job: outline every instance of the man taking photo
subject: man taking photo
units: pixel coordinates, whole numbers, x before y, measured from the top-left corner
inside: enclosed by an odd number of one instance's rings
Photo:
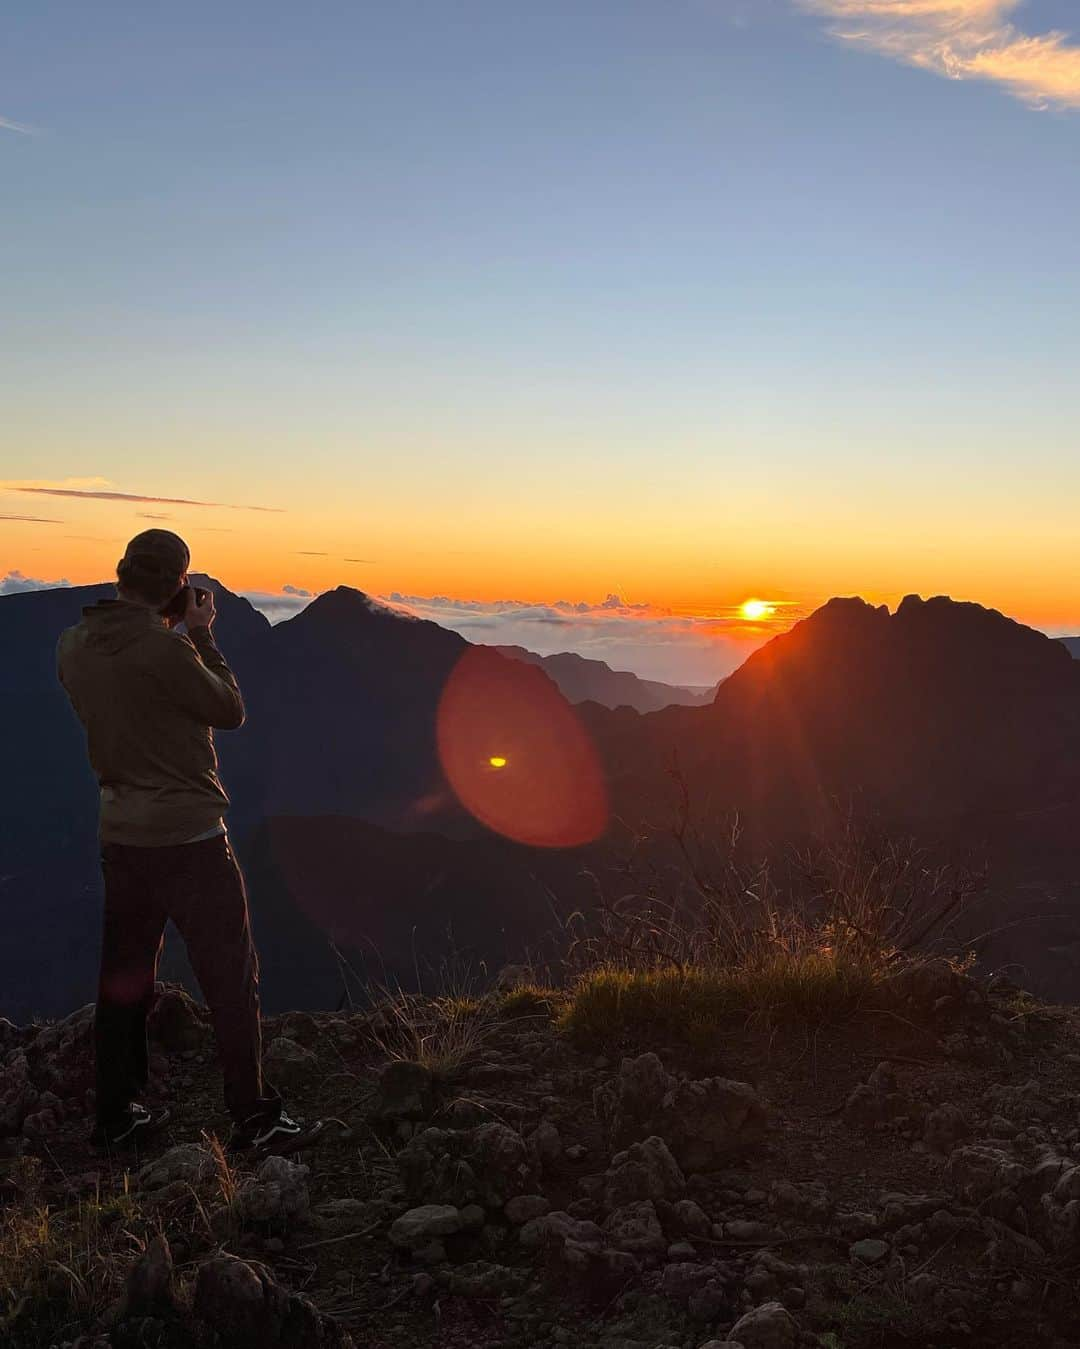
[[[214,596],[188,586],[189,550],[182,539],[167,530],[151,529],[133,538],[117,567],[118,597],[84,608],[82,622],[62,633],[58,648],[58,675],[87,734],[89,758],[100,783],[100,833],[105,892],[100,975],[96,1011],[96,1123],[91,1142],[102,1147],[135,1142],[158,1130],[170,1118],[167,1110],[150,1111],[137,1100],[148,1081],[147,1023],[166,923],[170,918],[180,933],[212,1017],[224,1079],[225,1103],[235,1123],[229,1145],[235,1150],[283,1151],[311,1142],[322,1124],[300,1125],[284,1111],[279,1095],[262,1080],[258,967],[243,879],[232,852],[222,815],[230,802],[218,778],[213,731],[240,728],[246,715],[237,680],[213,640]]]

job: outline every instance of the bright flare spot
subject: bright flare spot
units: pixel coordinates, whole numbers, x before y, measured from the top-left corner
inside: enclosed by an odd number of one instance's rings
[[[507,758],[500,756],[493,756],[489,758],[489,763],[492,768],[499,769],[504,768],[507,763]]]
[[[756,598],[752,598],[743,602],[740,607],[740,612],[743,618],[752,621],[758,621],[768,617],[775,612],[775,607],[767,602]]]

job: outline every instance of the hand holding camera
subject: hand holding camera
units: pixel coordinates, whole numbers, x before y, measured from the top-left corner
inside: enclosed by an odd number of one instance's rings
[[[161,611],[171,627],[176,627],[182,622],[190,632],[193,628],[202,627],[210,628],[216,616],[213,593],[201,587],[183,586]]]
[[[184,613],[184,623],[189,632],[198,627],[210,628],[216,616],[213,592],[195,587],[189,587],[186,607]]]

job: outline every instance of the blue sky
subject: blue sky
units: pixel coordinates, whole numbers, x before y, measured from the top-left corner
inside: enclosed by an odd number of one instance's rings
[[[915,588],[980,599],[1050,628],[1080,627],[1080,581],[1073,579],[1078,452],[1080,57],[1067,33],[1080,16],[1060,0],[710,0],[547,3],[64,5],[45,2],[7,13],[0,48],[0,238],[6,262],[0,285],[0,479],[9,484],[99,482],[132,494],[275,506],[275,516],[232,518],[204,543],[237,589],[322,588],[341,580],[346,555],[372,560],[362,583],[376,593],[600,602],[606,594],[697,613],[761,592],[809,605],[837,591],[890,599]],[[136,514],[91,498],[65,506],[65,532],[0,517],[0,569],[81,580],[99,575]],[[15,487],[0,496],[0,516],[19,513]],[[191,513],[184,529],[220,528]]]

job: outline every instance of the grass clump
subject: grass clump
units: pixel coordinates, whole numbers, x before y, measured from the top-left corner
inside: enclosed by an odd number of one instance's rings
[[[600,1039],[623,1031],[654,1032],[700,1043],[737,1019],[765,1030],[843,1022],[863,1010],[889,1008],[897,1001],[889,982],[901,971],[957,950],[953,926],[980,882],[978,874],[935,864],[917,844],[900,842],[850,821],[813,847],[775,860],[744,846],[738,821],[701,824],[694,819],[684,792],[682,810],[668,838],[644,837],[625,869],[621,895],[609,902],[595,876],[597,904],[566,921],[568,999],[560,1023],[569,1031]]]
[[[843,1019],[881,999],[883,972],[869,963],[838,959],[830,951],[814,950],[802,952],[779,952],[768,958],[727,967],[671,967],[636,969],[605,965],[583,974],[573,989],[560,1023],[566,1030],[589,1039],[605,1039],[621,1032],[656,1031],[697,1042],[737,1019],[756,1023],[763,1028],[816,1024]]]
[[[121,1192],[108,1196],[99,1194],[79,1202],[73,1209],[56,1213],[32,1200],[6,1208],[0,1221],[0,1343],[13,1349],[43,1349],[59,1338],[74,1337],[90,1328],[120,1292],[132,1261],[146,1245],[136,1230],[138,1216],[134,1198],[127,1192],[126,1181]]]
[[[528,1017],[538,1017],[549,1019],[553,1014],[557,1003],[561,995],[551,988],[546,988],[536,984],[519,985],[502,995],[499,1005],[499,1014],[505,1018],[512,1019]]]
[[[463,1067],[482,1058],[484,1046],[497,1024],[492,1005],[489,1001],[461,994],[455,994],[432,998],[397,989],[384,990],[371,1017],[371,1033],[376,1044],[387,1059],[417,1062],[439,1076],[451,1075]]]

